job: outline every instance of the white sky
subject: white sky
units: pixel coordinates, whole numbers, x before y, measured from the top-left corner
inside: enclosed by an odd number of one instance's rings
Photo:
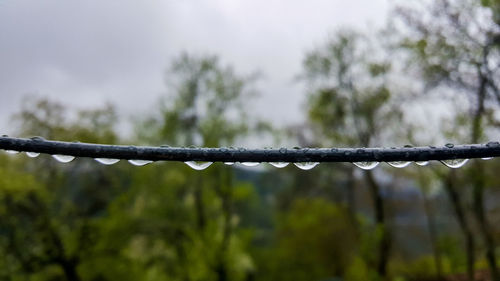
[[[303,89],[293,78],[301,71],[301,62],[305,52],[322,43],[336,28],[347,25],[365,29],[383,24],[387,14],[388,0],[252,0],[242,1],[220,0],[150,0],[146,1],[132,0],[0,0],[0,134],[11,132],[7,118],[19,109],[20,100],[28,93],[51,97],[73,106],[90,107],[109,102],[115,104],[124,118],[151,110],[160,96],[165,93],[164,73],[171,59],[183,51],[195,54],[214,54],[219,56],[223,62],[233,65],[238,73],[247,74],[257,71],[265,74],[259,85],[261,96],[251,110],[265,119],[279,124],[301,120],[300,106],[304,96]]]

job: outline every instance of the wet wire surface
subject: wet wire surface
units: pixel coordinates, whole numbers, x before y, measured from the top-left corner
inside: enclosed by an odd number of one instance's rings
[[[17,138],[2,136],[0,140],[0,149],[18,152],[25,152],[33,154],[41,153],[59,156],[86,157],[93,158],[104,164],[111,163],[118,159],[122,159],[134,161],[178,161],[187,162],[192,161],[223,162],[230,163],[239,162],[256,163],[260,162],[287,163],[330,162],[364,162],[368,163],[379,162],[393,162],[396,168],[398,161],[422,163],[431,160],[451,160],[481,158],[485,159],[500,156],[500,142],[491,142],[484,144],[478,144],[456,145],[448,144],[442,147],[420,147],[366,148],[292,148],[266,149],[224,148],[169,147],[163,146],[158,147],[119,145],[110,145],[74,142],[52,141],[38,137],[30,138]]]

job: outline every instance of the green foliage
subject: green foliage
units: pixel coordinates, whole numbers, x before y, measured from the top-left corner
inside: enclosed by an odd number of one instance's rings
[[[270,272],[266,272],[263,280],[321,280],[345,275],[351,263],[355,261],[354,267],[362,267],[359,260],[353,259],[356,247],[355,230],[351,223],[346,209],[322,199],[297,199],[288,211],[278,215],[276,219],[276,244],[269,254],[267,261]],[[356,280],[355,273],[351,270],[352,280]]]
[[[197,172],[182,164],[168,163],[136,169],[131,174],[131,189],[112,204],[109,217],[103,225],[111,239],[102,239],[101,248],[120,247],[124,259],[133,262],[135,271],[144,273],[148,280],[243,280],[253,273],[254,268],[252,259],[246,251],[252,234],[243,227],[237,228],[241,217],[237,212],[245,213],[252,206],[253,188],[235,181],[231,167],[213,165],[204,173]],[[237,138],[245,134],[249,128],[242,105],[250,93],[248,79],[238,77],[230,67],[222,67],[215,57],[194,57],[183,55],[175,60],[168,74],[168,88],[172,96],[163,100],[158,114],[154,114],[140,125],[139,140],[154,143],[182,145],[220,146],[230,144]],[[113,236],[117,233],[121,233],[120,245],[114,246]]]
[[[175,59],[167,75],[167,85],[171,94],[161,101],[160,116],[154,116],[145,121],[149,127],[141,126],[144,130],[140,131],[141,136],[147,136],[148,141],[162,144],[179,145],[200,145],[215,147],[233,144],[235,138],[243,136],[248,131],[250,124],[247,119],[244,105],[250,102],[249,98],[255,93],[252,87],[253,77],[240,77],[230,66],[222,66],[216,57],[197,57],[184,54]]]
[[[389,185],[409,187],[397,195],[408,196],[410,188],[420,187],[429,204],[440,210],[450,207],[439,202],[441,192],[437,182],[448,174],[439,169],[421,171],[411,170],[358,174],[351,165],[324,165],[308,172],[289,168],[267,172],[248,172],[216,163],[203,172],[194,171],[182,163],[163,163],[142,167],[123,165],[103,166],[84,158],[64,166],[45,156],[29,160],[21,156],[0,155],[0,280],[177,280],[182,281],[215,280],[419,280],[465,272],[466,257],[462,245],[462,237],[450,226],[448,213],[440,217],[438,230],[433,239],[433,257],[428,249],[408,250],[401,244],[419,243],[410,240],[422,234],[427,238],[429,230],[419,224],[424,215],[417,214],[414,230],[403,232],[399,227],[416,216],[397,213],[406,202],[390,193]],[[364,35],[353,30],[341,30],[323,45],[305,55],[303,79],[307,84],[308,125],[314,136],[310,143],[323,146],[370,146],[384,143],[388,136],[401,136],[402,120],[401,101],[395,99],[396,89],[390,81],[395,64]],[[254,95],[254,77],[241,75],[214,56],[195,56],[184,54],[175,59],[166,73],[167,93],[157,108],[136,123],[137,136],[131,142],[163,145],[220,147],[233,145],[246,136],[273,129],[269,124],[249,119],[247,113],[249,98]],[[474,93],[478,73],[486,77],[488,88],[481,124],[476,126],[476,134],[482,137],[499,124],[494,106],[498,77],[483,59],[498,60],[498,32],[492,27],[498,23],[498,0],[456,1],[439,0],[433,7],[434,15],[445,10],[447,18],[434,24],[408,10],[400,10],[401,15],[409,24],[408,35],[400,40],[399,50],[409,51],[411,66],[418,65],[422,80],[428,88],[451,87],[461,92]],[[111,104],[70,115],[63,104],[30,97],[14,119],[20,136],[88,142],[113,143],[120,141],[116,130],[117,115]],[[497,163],[479,173],[473,168],[454,178],[457,184],[467,186],[469,178],[495,188]],[[445,137],[467,136],[473,122],[468,111],[462,111],[450,117]],[[489,31],[471,39],[467,24],[473,14],[463,7],[491,12]],[[380,274],[381,246],[387,241],[391,242],[389,273]],[[403,243],[395,236],[402,233],[408,236]],[[437,252],[441,255],[441,273],[436,261]],[[439,211],[427,211],[426,216],[432,216]],[[467,194],[463,205],[470,205]],[[373,204],[377,200],[390,203]],[[484,267],[484,260],[476,264]]]
[[[346,269],[345,278],[343,278],[347,281],[354,281],[371,280],[375,280],[376,276],[376,273],[375,273],[371,270],[369,266],[368,267],[361,257],[354,257],[351,263]]]
[[[14,121],[19,125],[17,133],[22,136],[39,136],[47,139],[72,140],[76,140],[84,142],[93,142],[116,143],[117,137],[114,128],[117,120],[117,116],[114,107],[109,104],[101,108],[86,110],[79,110],[73,119],[68,113],[64,105],[45,99],[28,96],[23,104],[22,111],[14,116]]]
[[[392,65],[387,61],[377,61],[369,58],[369,53],[376,51],[365,48],[369,40],[358,33],[348,30],[341,30],[328,42],[322,47],[307,54],[303,64],[304,68],[303,76],[308,84],[310,93],[308,103],[309,119],[319,136],[325,136],[328,144],[355,146],[369,146],[376,142],[376,138],[384,129],[384,125],[399,114],[397,109],[390,106],[391,93],[385,79]]]
[[[405,36],[400,42],[411,58],[408,62],[409,68],[417,70],[418,78],[430,90],[436,90],[443,106],[448,106],[450,113],[449,118],[443,124],[443,135],[449,140],[477,143],[494,136],[488,129],[496,126],[495,118],[491,118],[491,110],[498,109],[500,99],[499,82],[499,69],[496,62],[500,59],[499,44],[500,33],[498,28],[499,18],[499,8],[498,1],[441,0],[426,2],[422,5],[398,7],[397,13],[404,27],[400,32]],[[486,176],[485,165],[480,162],[474,162],[458,174],[452,173],[443,178],[443,183],[446,187],[455,211],[455,215],[465,240],[467,274],[473,276],[476,255],[474,248],[483,239],[490,271],[494,280],[500,279],[495,253],[497,248],[493,236],[494,230],[489,227],[488,211],[485,205]],[[475,221],[479,226],[477,233],[473,233]],[[452,259],[454,265],[458,255],[454,254]],[[472,196],[466,194],[470,189]],[[445,91],[453,94],[444,95]]]
[[[64,166],[45,156],[28,160],[24,158],[17,159],[1,156],[0,161],[0,238],[0,251],[7,254],[0,259],[0,275],[39,280],[246,280],[254,270],[254,262],[246,250],[253,237],[250,229],[239,227],[242,213],[248,217],[251,209],[256,209],[254,189],[246,183],[237,182],[230,167],[214,165],[203,175],[182,164],[172,163],[136,168],[119,164],[111,167],[102,166],[81,158]],[[248,87],[252,79],[238,77],[230,67],[221,67],[215,57],[194,57],[183,55],[173,63],[169,76],[177,84],[168,86],[174,98],[164,100],[158,114],[144,122],[150,126],[140,126],[140,141],[211,146],[230,144],[250,130],[242,104],[247,102],[252,90]],[[15,120],[20,125],[19,134],[27,136],[40,136],[50,139],[73,140],[114,144],[118,139],[113,127],[118,118],[110,105],[92,110],[81,110],[72,118],[62,105],[48,100],[29,98]]]
[[[84,160],[62,167],[49,158],[41,156],[34,161],[18,155],[17,159],[1,158],[0,174],[4,174],[0,199],[2,208],[0,223],[0,230],[4,233],[0,251],[6,253],[3,261],[7,264],[0,270],[0,274],[30,278],[37,280],[59,279],[63,276],[70,280],[78,280],[78,267],[82,260],[92,257],[98,258],[101,254],[94,251],[93,246],[98,223],[106,211],[107,206],[126,185],[123,185],[123,176],[117,177],[118,168],[103,169]],[[36,135],[60,139],[78,139],[84,141],[113,142],[117,139],[112,127],[114,123],[114,112],[111,107],[90,111],[81,111],[77,122],[70,122],[62,105],[43,99],[29,101],[20,114],[16,115],[16,121],[22,124],[19,133],[30,136]],[[84,181],[80,179],[87,174],[93,174]],[[98,129],[100,133],[92,134]]]
[[[393,263],[392,268],[393,273],[397,276],[405,276],[407,280],[433,280],[437,275],[436,267],[435,266],[434,257],[429,255],[421,257],[411,262],[399,262],[397,261]],[[450,274],[449,264],[445,258],[445,274]]]
[[[485,95],[484,99],[488,102],[498,102],[498,69],[492,66],[492,62],[498,60],[499,55],[498,48],[499,44],[498,19],[500,4],[495,0],[479,1],[459,0],[455,1],[445,0],[440,0],[411,6],[402,4],[397,8],[398,18],[402,21],[404,28],[401,32],[400,46],[407,50],[411,58],[408,62],[409,69],[418,69],[420,77],[429,89],[443,86],[453,88],[457,94],[464,93],[470,96],[478,95],[481,82],[486,80]],[[472,103],[472,108],[479,105]],[[479,17],[482,21],[476,21]]]

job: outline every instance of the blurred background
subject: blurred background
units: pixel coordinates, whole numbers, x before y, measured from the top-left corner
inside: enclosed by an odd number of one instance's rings
[[[40,136],[47,139],[112,144],[224,147],[310,147],[435,146],[487,142],[493,146],[499,145],[500,107],[500,0],[372,1],[226,1],[66,1],[0,0],[0,133],[18,137]],[[33,159],[23,154],[0,153],[0,280],[218,280],[346,280],[499,280],[500,200],[499,160],[473,159],[460,169],[451,169],[439,163],[383,163],[373,170],[361,170],[351,163],[323,163],[308,172],[291,165],[280,169],[264,164],[254,167],[216,163],[200,172],[182,163],[163,162],[137,167],[124,161],[108,166],[86,158],[63,164],[45,154]]]

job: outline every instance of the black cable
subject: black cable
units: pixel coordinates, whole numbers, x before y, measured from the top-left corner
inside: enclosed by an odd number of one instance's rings
[[[0,149],[57,155],[64,155],[80,157],[115,159],[162,161],[184,161],[236,162],[365,162],[423,161],[436,160],[462,159],[500,157],[500,142],[490,142],[486,144],[454,145],[449,144],[442,147],[410,147],[388,148],[311,148],[289,149],[285,148],[275,149],[214,148],[154,147],[141,146],[109,145],[73,142],[51,141],[38,137],[27,139],[2,136],[0,140]]]

